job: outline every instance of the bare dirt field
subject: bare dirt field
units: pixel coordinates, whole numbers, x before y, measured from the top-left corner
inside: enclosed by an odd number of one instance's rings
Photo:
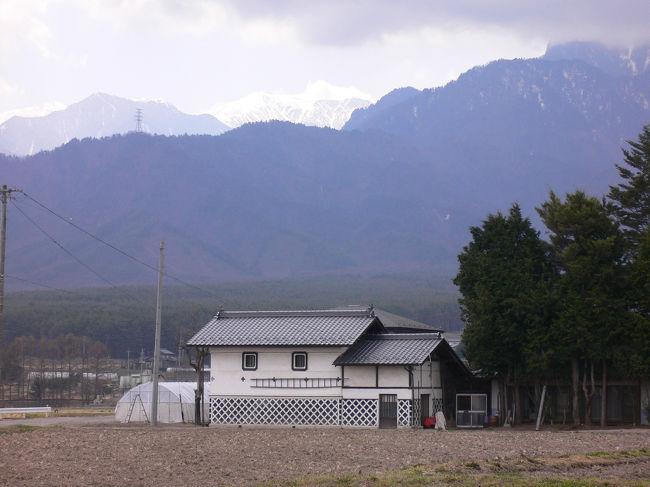
[[[457,472],[468,469],[477,474],[498,468],[508,472],[525,472],[528,478],[611,478],[615,486],[629,481],[645,485],[650,477],[650,452],[650,429],[555,431],[536,432],[528,430],[490,429],[477,431],[455,430],[445,432],[417,429],[394,430],[315,428],[213,427],[124,425],[105,421],[89,423],[67,423],[30,429],[20,426],[0,429],[0,485],[21,486],[114,486],[251,485],[266,483],[270,485],[297,480],[293,485],[409,485],[400,481],[374,484],[377,475],[414,466],[433,472]],[[578,463],[566,456],[584,455],[591,452],[613,452],[613,454],[584,456]],[[439,480],[444,484],[456,481],[449,475]],[[631,456],[623,452],[640,450],[641,455]],[[440,485],[430,479],[418,485]]]

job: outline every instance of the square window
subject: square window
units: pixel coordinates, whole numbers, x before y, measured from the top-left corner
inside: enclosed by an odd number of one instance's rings
[[[292,355],[292,370],[307,370],[307,352],[294,352]]]
[[[242,355],[242,370],[257,370],[257,352],[244,352]]]

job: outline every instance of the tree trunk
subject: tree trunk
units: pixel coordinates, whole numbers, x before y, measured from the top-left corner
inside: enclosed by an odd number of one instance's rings
[[[209,352],[209,347],[195,347],[194,349],[196,360],[192,360],[192,354],[188,346],[184,344],[183,349],[185,350],[189,360],[190,365],[194,368],[197,373],[197,388],[195,391],[195,425],[203,424],[203,407],[204,385],[203,371],[205,358]]]
[[[601,396],[601,407],[600,426],[605,427],[607,423],[607,364],[605,358],[602,361],[602,373]]]
[[[590,377],[591,383],[589,388],[588,378],[587,376],[588,362],[589,361],[585,360],[585,364],[583,378],[583,382],[582,387],[584,395],[585,401],[585,425],[592,425],[591,412],[591,403],[596,391],[595,387],[594,372],[594,368],[593,361],[591,361],[590,368]]]
[[[499,391],[500,395],[499,408],[499,412],[500,418],[499,416],[500,425],[501,427],[505,423],[506,415],[507,410],[505,397],[506,393],[505,383],[501,380],[499,380]]]
[[[573,421],[574,425],[580,425],[579,404],[579,364],[577,358],[571,358],[572,372],[572,413]]]
[[[508,366],[508,370],[505,383],[505,399],[506,417],[506,421],[508,424],[512,424],[511,418],[512,410],[510,400],[510,393],[509,389],[511,382],[511,370]]]
[[[95,364],[95,371],[94,390],[94,394],[95,398],[93,399],[96,399],[99,394],[98,395],[99,375],[99,358],[97,358]]]
[[[197,395],[199,400],[199,404],[200,408],[199,411],[197,424],[203,425],[203,416],[204,376],[203,372],[204,366],[204,362],[205,356],[202,349],[200,353],[198,372],[197,381]]]
[[[522,420],[522,411],[521,402],[520,385],[518,379],[515,379],[513,384],[514,390],[514,399],[515,419],[514,424],[521,424]]]

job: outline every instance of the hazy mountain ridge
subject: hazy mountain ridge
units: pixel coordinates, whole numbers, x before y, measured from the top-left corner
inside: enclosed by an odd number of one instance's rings
[[[178,267],[184,280],[207,281],[340,272],[354,269],[391,271],[446,266],[430,256],[431,232],[404,246],[414,218],[401,215],[407,208],[412,215],[422,213],[411,205],[410,180],[400,175],[422,157],[388,136],[361,136],[276,122],[268,124],[253,124],[217,137],[200,136],[169,138],[135,134],[98,140],[72,142],[53,151],[21,160],[4,157],[0,163],[8,179],[91,231],[146,260],[155,260],[155,242],[165,239],[169,262]],[[103,284],[56,249],[18,213],[11,217],[12,238],[8,256],[17,275],[40,282],[79,285],[90,280],[95,286]],[[51,221],[46,228],[71,239],[73,251],[84,261],[96,263],[99,272],[118,282],[142,282],[150,273],[78,234],[61,222]],[[405,233],[398,239],[388,237],[395,232]],[[435,201],[418,201],[422,205],[435,205]],[[430,223],[445,226],[444,218]]]
[[[0,153],[19,155],[31,155],[43,150],[51,150],[73,139],[81,139],[89,137],[98,138],[119,134],[123,134],[136,129],[136,109],[142,109],[142,130],[147,133],[167,135],[198,134],[208,134],[217,135],[231,128],[210,115],[190,115],[183,113],[168,103],[155,101],[136,101],[100,93],[96,93],[77,103],[71,105],[64,110],[56,111],[42,117],[13,117],[0,125]]]
[[[542,59],[550,61],[565,60],[580,60],[612,76],[637,76],[650,71],[650,46],[642,46],[628,49],[612,48],[605,48],[601,45],[589,42],[572,42],[549,46]]]
[[[471,123],[471,117],[466,117],[493,103],[493,116],[498,116],[499,105],[527,104],[530,115],[539,117],[542,113],[531,113],[537,100],[537,112],[561,111],[550,115],[559,123],[566,114],[574,123],[582,117],[593,119],[600,117],[603,125],[610,123],[622,125],[622,132],[626,133],[638,125],[645,118],[650,107],[650,46],[628,49],[612,49],[593,43],[575,42],[549,47],[543,57],[535,59],[500,60],[473,68],[445,86],[422,90],[410,88],[391,92],[373,105],[354,112],[343,130],[361,130],[376,129],[399,134],[408,134],[412,129],[435,134],[451,123]],[[626,115],[620,119],[608,120],[607,115]],[[518,123],[528,123],[523,116]],[[449,100],[459,105],[450,107]]]
[[[103,238],[155,265],[159,240],[165,240],[170,264],[185,281],[200,282],[344,273],[455,273],[456,257],[469,237],[469,225],[476,225],[491,212],[506,211],[515,200],[535,222],[535,208],[547,198],[549,188],[560,194],[580,188],[594,194],[604,194],[618,180],[614,164],[620,162],[624,140],[635,139],[650,116],[648,102],[649,73],[617,77],[580,60],[530,60],[497,61],[471,70],[444,87],[420,91],[408,88],[396,90],[350,119],[356,129],[339,131],[280,122],[248,124],[218,136],[155,137],[137,133],[98,140],[73,141],[51,152],[20,159],[0,157],[4,180],[21,188]],[[14,211],[10,218],[8,273],[57,286],[105,285],[64,255]],[[75,234],[62,222],[47,223],[85,261],[96,263],[101,274],[118,283],[149,283],[151,273]]]

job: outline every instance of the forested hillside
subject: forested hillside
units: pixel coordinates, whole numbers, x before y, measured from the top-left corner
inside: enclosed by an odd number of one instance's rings
[[[338,277],[303,278],[203,286],[199,289],[176,285],[165,285],[163,293],[162,346],[174,351],[181,339],[207,322],[222,305],[226,309],[316,309],[355,304],[375,306],[449,331],[459,330],[461,325],[457,303],[458,295],[450,280],[442,277],[400,276],[386,276],[366,278],[357,276],[337,276]],[[104,344],[113,357],[126,357],[128,350],[137,354],[142,347],[149,354],[153,348],[156,298],[154,286],[132,286],[128,287],[10,293],[5,301],[5,342],[9,343],[19,336],[26,336],[55,338],[69,333],[79,336],[87,336]]]

